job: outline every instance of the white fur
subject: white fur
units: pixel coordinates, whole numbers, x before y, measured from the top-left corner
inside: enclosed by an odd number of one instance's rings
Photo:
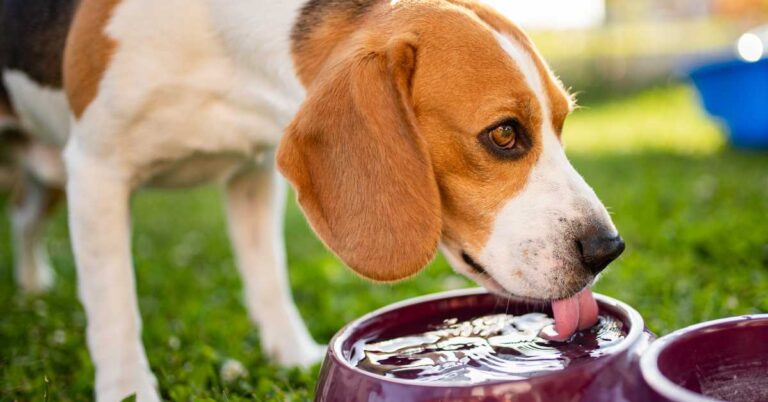
[[[89,344],[97,369],[97,399],[110,401],[137,391],[140,400],[156,400],[155,381],[147,365],[140,339],[140,318],[135,303],[128,241],[124,233],[126,193],[141,184],[188,185],[217,178],[225,179],[240,171],[227,187],[231,234],[246,291],[246,304],[254,321],[260,325],[263,348],[281,364],[306,365],[318,360],[323,353],[308,333],[292,301],[287,281],[282,236],[282,188],[271,180],[271,170],[251,165],[277,144],[283,129],[299,106],[303,93],[293,73],[287,35],[300,2],[189,0],[125,0],[115,9],[106,31],[119,45],[99,87],[98,95],[75,126],[65,154],[70,175],[69,193],[79,199],[69,211],[80,279],[81,296],[89,317]],[[99,196],[90,198],[93,164],[112,170],[114,188],[101,188]],[[114,286],[122,289],[110,297],[101,297]],[[133,368],[129,375],[119,376],[125,366]],[[116,357],[111,350],[125,351]]]
[[[274,154],[260,163],[246,167],[232,178],[227,186],[227,209],[229,221],[229,231],[240,271],[244,280],[245,300],[252,320],[262,328],[261,341],[266,353],[284,364],[303,365],[319,360],[324,355],[324,348],[318,347],[311,338],[292,300],[287,276],[283,226],[286,186],[285,180],[275,170]]]
[[[62,146],[66,141],[68,133],[69,114],[66,98],[62,90],[45,87],[32,80],[23,71],[9,70],[3,70],[3,80],[13,107],[20,120],[22,128],[33,133],[41,140],[48,143]]]
[[[545,91],[543,79],[530,54],[521,46],[502,34],[495,33],[499,44],[516,64],[524,76],[527,84],[535,95],[542,114],[541,136],[543,148],[541,155],[531,171],[524,188],[504,205],[496,217],[489,239],[477,258],[492,277],[494,284],[515,295],[539,299],[564,297],[572,294],[594,279],[580,264],[575,244],[585,225],[596,225],[618,234],[605,208],[592,190],[569,162],[551,124],[551,106]]]
[[[17,282],[20,288],[28,292],[36,292],[43,291],[51,287],[53,283],[54,275],[43,239],[46,210],[52,196],[51,190],[30,174],[24,174],[23,181],[23,188],[20,201],[11,203],[11,220],[14,251],[14,271]]]
[[[78,124],[98,128],[84,143],[99,148],[90,150],[108,158],[117,158],[127,170],[137,173],[131,180],[137,185],[179,166],[177,162],[194,157],[234,156],[233,165],[260,152],[261,148],[275,146],[283,129],[299,105],[301,95],[278,89],[282,82],[279,71],[292,68],[291,64],[284,66],[262,66],[261,70],[255,71],[239,60],[225,45],[210,14],[210,5],[202,0],[169,0],[161,2],[150,0],[125,0],[117,7],[106,31],[119,45],[101,83],[98,94]],[[266,60],[283,59],[283,64],[291,62],[268,48],[253,56]]]
[[[33,141],[22,150],[18,152],[20,161],[25,171],[32,175],[42,184],[60,189],[64,188],[66,180],[66,174],[60,147],[37,141]]]
[[[79,294],[88,318],[87,340],[96,369],[96,400],[117,401],[136,392],[139,401],[159,401],[156,385],[141,342],[141,321],[137,303],[130,247],[129,194],[144,185],[185,186],[213,180],[226,180],[230,233],[246,290],[245,297],[251,318],[260,325],[263,347],[281,364],[306,365],[321,359],[324,350],[315,344],[300,318],[289,291],[282,233],[284,184],[274,178],[271,154],[284,128],[296,112],[304,94],[293,70],[288,37],[302,0],[122,0],[115,9],[105,31],[118,45],[99,84],[97,95],[79,119],[71,118],[63,97],[45,92],[17,74],[9,74],[11,92],[30,132],[42,139],[68,139],[65,152],[71,233],[79,280]]]
[[[18,120],[7,117],[0,119],[0,128],[18,126],[26,132],[35,133],[37,140],[17,153],[16,157],[23,167],[20,198],[10,209],[14,256],[14,270],[16,280],[21,289],[32,292],[43,291],[52,285],[54,276],[44,243],[45,220],[51,191],[50,186],[62,187],[65,180],[64,168],[58,147],[64,144],[68,135],[69,112],[63,91],[46,87],[35,82],[23,72],[14,70],[4,70],[2,78]]]
[[[80,141],[80,134],[88,128],[76,127],[65,153],[69,178],[67,188],[69,196],[70,231],[78,274],[78,292],[87,316],[87,342],[96,371],[96,401],[119,401],[134,394],[142,401],[160,401],[155,389],[156,381],[150,370],[141,340],[141,322],[139,314],[131,255],[129,209],[130,188],[126,173],[120,166],[95,158],[87,153]]]
[[[18,190],[18,200],[13,202],[10,211],[14,249],[14,264],[16,281],[23,290],[33,292],[45,290],[51,287],[55,276],[51,266],[45,246],[44,235],[46,219],[55,205],[58,198],[55,192],[63,187],[65,182],[65,171],[59,148],[40,142],[32,142],[18,152],[17,158],[22,166],[20,173],[21,179]]]
[[[129,196],[134,190],[143,185],[184,186],[217,179],[226,181],[230,234],[245,287],[246,304],[253,320],[260,325],[263,348],[281,363],[307,365],[323,355],[305,328],[292,301],[286,276],[282,226],[284,183],[274,178],[272,152],[283,130],[298,108],[304,93],[293,72],[288,34],[302,0],[122,0],[116,7],[105,31],[118,44],[93,100],[80,118],[62,122],[61,113],[67,114],[66,103],[45,101],[47,94],[39,90],[26,101],[31,85],[13,85],[10,92],[32,110],[23,113],[29,121],[41,121],[29,126],[33,134],[46,138],[68,138],[54,129],[69,126],[70,132],[65,152],[71,233],[79,280],[79,294],[88,316],[87,340],[96,369],[96,400],[117,401],[136,392],[139,401],[159,401],[156,385],[141,342],[141,321],[136,298],[130,243]],[[520,66],[545,113],[544,152],[523,192],[500,211],[489,242],[478,258],[506,289],[522,295],[533,294],[545,288],[544,278],[562,268],[553,254],[563,233],[556,219],[578,217],[579,205],[586,205],[597,216],[609,221],[599,201],[570,166],[548,122],[548,107],[539,75],[529,55],[500,35],[500,43]],[[544,242],[537,257],[518,267],[526,240]],[[531,278],[526,282],[512,280],[507,276],[516,268]],[[554,200],[565,200],[564,206],[546,206]],[[531,228],[524,233],[510,230],[514,226]],[[448,255],[454,265],[462,265],[455,256]],[[517,214],[519,210],[533,211],[524,217]],[[56,119],[50,121],[40,118],[48,113]]]

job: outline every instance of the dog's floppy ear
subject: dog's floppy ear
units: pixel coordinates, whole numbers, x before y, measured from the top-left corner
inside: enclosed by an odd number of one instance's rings
[[[440,198],[425,140],[418,133],[410,98],[410,81],[414,70],[416,53],[415,37],[402,37],[391,41],[383,51],[352,50],[338,62],[322,71],[308,90],[308,95],[298,114],[288,128],[278,150],[277,160],[279,168],[296,189],[299,202],[313,228],[330,249],[351,268],[363,276],[377,281],[390,281],[402,279],[416,273],[434,257],[441,232]]]

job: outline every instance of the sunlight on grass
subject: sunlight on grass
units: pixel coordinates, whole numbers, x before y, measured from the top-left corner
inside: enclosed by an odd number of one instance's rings
[[[563,136],[567,149],[569,153],[634,153],[650,151],[662,151],[686,154],[708,154],[722,149],[725,141],[723,133],[716,123],[710,119],[700,107],[694,90],[686,85],[671,88],[657,89],[644,92],[637,96],[610,102],[592,107],[585,107],[575,111],[566,123]]]

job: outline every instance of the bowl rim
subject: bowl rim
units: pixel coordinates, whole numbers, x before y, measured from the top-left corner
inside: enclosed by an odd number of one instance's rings
[[[768,314],[750,314],[718,319],[695,324],[678,330],[659,338],[649,346],[640,358],[640,368],[643,378],[650,387],[664,397],[673,401],[688,402],[723,402],[720,400],[696,393],[674,383],[661,372],[658,365],[658,359],[661,353],[670,345],[685,336],[704,329],[741,322],[755,320],[768,320]]]
[[[383,376],[363,370],[351,364],[344,356],[342,349],[343,344],[361,324],[379,315],[412,305],[449,298],[493,294],[484,288],[468,288],[446,291],[407,299],[383,307],[368,313],[350,322],[335,334],[329,345],[329,356],[348,369],[353,371],[357,374],[372,378],[377,381],[410,386],[445,388],[473,388],[479,386],[492,386],[496,384],[502,384],[546,381],[572,369],[571,365],[560,370],[528,378],[503,380],[492,380],[479,383],[456,383],[443,381],[427,382],[421,382]],[[593,293],[594,297],[599,304],[604,304],[625,313],[629,322],[637,325],[631,325],[626,337],[617,344],[604,349],[607,353],[594,360],[613,358],[626,351],[638,342],[645,330],[645,323],[640,313],[627,304],[616,299],[597,293]]]

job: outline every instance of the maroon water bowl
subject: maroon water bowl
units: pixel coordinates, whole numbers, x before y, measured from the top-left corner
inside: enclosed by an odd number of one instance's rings
[[[699,324],[679,330],[661,338],[652,344],[641,360],[642,375],[651,389],[651,401],[697,402],[708,401],[768,401],[768,315],[753,315],[728,318]]]
[[[390,401],[394,402],[415,401],[480,401],[484,402],[505,401],[525,402],[530,401],[587,401],[591,402],[638,401],[648,400],[639,370],[639,355],[646,350],[654,335],[645,329],[643,320],[638,312],[624,303],[606,296],[595,294],[601,314],[610,315],[622,321],[627,329],[627,337],[609,349],[600,349],[606,353],[602,356],[577,361],[560,370],[526,379],[516,379],[469,384],[423,382],[386,377],[359,369],[350,363],[351,352],[354,344],[363,339],[384,339],[393,335],[398,336],[423,330],[426,326],[439,323],[448,318],[466,319],[496,313],[523,314],[533,312],[552,313],[547,307],[512,301],[493,295],[482,289],[469,289],[442,293],[403,301],[368,314],[344,327],[331,340],[316,390],[316,401],[340,402],[345,401]]]

